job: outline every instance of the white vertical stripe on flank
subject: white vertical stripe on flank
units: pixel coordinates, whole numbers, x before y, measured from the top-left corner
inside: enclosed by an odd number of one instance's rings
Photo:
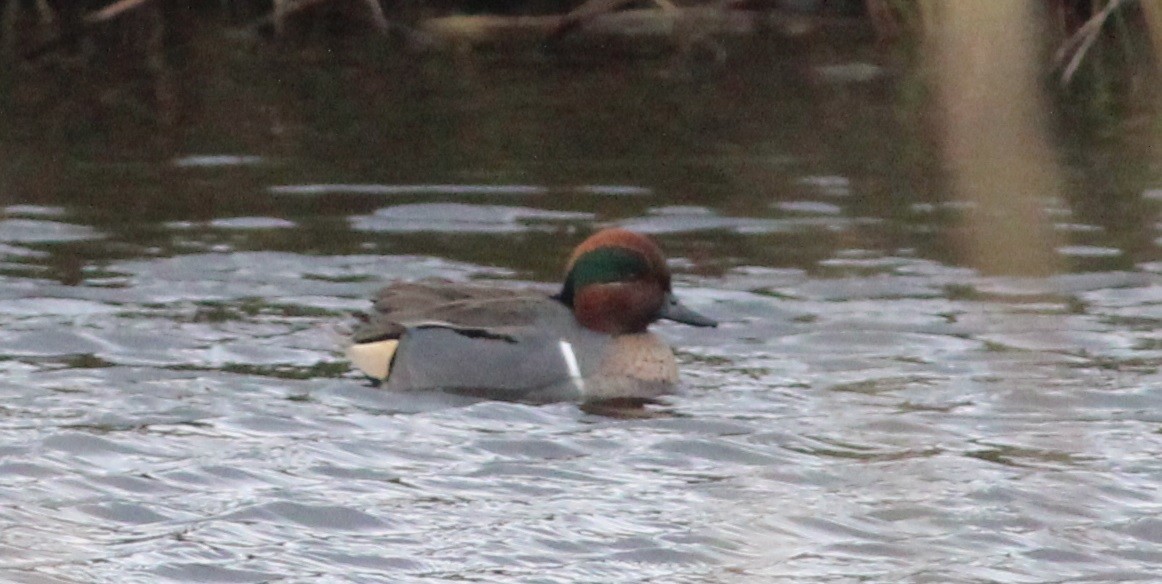
[[[582,377],[577,359],[571,343],[566,340],[562,339],[559,343],[560,350],[568,370],[570,376],[578,390],[584,393],[585,389],[584,381]]]

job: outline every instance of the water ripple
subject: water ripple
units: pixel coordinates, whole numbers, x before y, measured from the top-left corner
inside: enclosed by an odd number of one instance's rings
[[[28,277],[13,277],[0,313],[0,552],[6,559],[0,578],[16,582],[417,582],[474,580],[532,582],[1040,582],[1150,579],[1161,539],[1158,452],[1162,447],[1156,387],[1162,370],[1155,306],[1162,298],[1154,275],[1139,273],[1082,274],[1037,280],[982,277],[958,267],[851,247],[819,265],[821,272],[740,266],[715,279],[685,273],[679,288],[685,301],[724,320],[717,330],[661,325],[657,331],[679,347],[684,390],[639,418],[607,417],[567,404],[533,406],[432,394],[394,394],[366,386],[337,355],[334,326],[360,307],[383,273],[404,278],[513,278],[511,270],[416,256],[315,256],[270,252],[214,253],[112,260],[104,267],[123,287],[70,286]]]

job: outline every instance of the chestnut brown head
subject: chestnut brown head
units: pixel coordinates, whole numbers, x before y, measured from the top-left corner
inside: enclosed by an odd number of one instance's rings
[[[644,332],[650,323],[662,318],[697,326],[716,326],[716,322],[682,306],[672,294],[670,273],[658,246],[647,237],[623,229],[609,228],[598,232],[581,243],[573,252],[566,267],[567,275],[562,289],[557,298],[572,309],[579,323],[592,330],[612,335]]]

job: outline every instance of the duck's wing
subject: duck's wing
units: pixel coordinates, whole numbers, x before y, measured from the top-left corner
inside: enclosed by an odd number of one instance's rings
[[[425,362],[443,362],[444,367],[450,366],[442,358],[422,361],[412,356],[418,352],[406,347],[413,343],[424,346],[444,338],[446,343],[418,354],[443,354],[446,347],[453,362],[459,352],[469,359],[475,359],[472,347],[486,353],[494,345],[485,341],[498,341],[503,349],[491,362],[503,362],[510,352],[515,360],[522,353],[510,351],[515,345],[524,351],[531,345],[528,338],[538,330],[552,330],[576,326],[572,311],[546,295],[528,291],[426,281],[395,284],[379,291],[372,305],[373,311],[359,315],[351,330],[350,342],[346,349],[347,356],[356,367],[375,380],[382,381],[393,375],[395,361],[420,363],[416,367],[423,368]],[[410,377],[431,377],[421,373]],[[402,385],[417,385],[408,381]]]
[[[352,333],[352,342],[365,343],[399,338],[407,329],[419,326],[439,326],[460,330],[467,336],[501,336],[537,323],[561,319],[567,313],[567,309],[544,294],[529,290],[517,290],[492,287],[459,285],[443,282],[424,281],[391,285],[379,291],[374,298],[372,312],[360,315]]]

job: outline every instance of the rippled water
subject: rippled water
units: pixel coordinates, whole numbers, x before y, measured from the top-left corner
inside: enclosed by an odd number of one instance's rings
[[[275,112],[292,135],[264,149],[225,131],[213,140],[184,134],[148,153],[137,128],[98,128],[78,142],[37,144],[6,159],[0,244],[0,580],[25,583],[130,582],[1154,582],[1162,561],[1162,332],[1162,255],[1157,252],[1157,167],[1128,155],[1131,179],[1114,191],[1084,188],[1109,169],[1074,168],[1082,194],[1043,205],[1066,238],[1058,252],[1075,270],[1048,278],[987,277],[961,265],[949,241],[972,206],[948,200],[904,154],[926,147],[908,140],[895,81],[811,89],[794,61],[772,81],[755,71],[687,87],[659,76],[654,65],[605,71],[457,72],[456,80],[396,86],[383,98],[373,75],[351,94],[247,96],[237,110]],[[437,277],[522,283],[554,280],[569,249],[594,227],[609,223],[651,233],[667,247],[685,303],[724,322],[717,330],[657,326],[679,350],[684,392],[644,417],[620,418],[587,413],[571,403],[540,406],[384,393],[352,375],[336,349],[336,326],[386,280]],[[401,96],[426,96],[404,113],[373,107]],[[229,127],[234,110],[222,110],[202,125]],[[69,159],[39,156],[51,148],[73,149]],[[395,136],[386,117],[413,133]]]

